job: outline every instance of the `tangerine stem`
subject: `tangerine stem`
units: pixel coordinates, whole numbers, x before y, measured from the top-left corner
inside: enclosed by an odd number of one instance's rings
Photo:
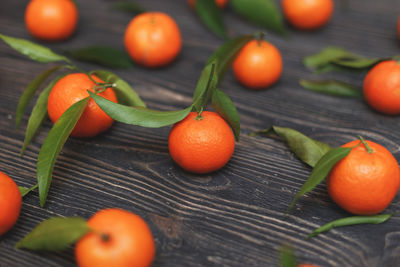
[[[373,151],[366,142],[362,136],[358,136],[360,140],[366,148],[368,153],[373,153]]]
[[[110,235],[106,233],[99,231],[95,229],[91,228],[90,231],[97,235],[99,235],[102,240],[102,241],[107,242],[110,240]]]
[[[201,115],[203,111],[204,107],[200,107],[200,110],[198,112],[198,116],[194,119],[198,120],[202,120],[203,118]]]
[[[257,41],[258,46],[261,46],[261,42],[263,41],[265,36],[265,32],[260,32],[256,34],[255,33],[255,38]]]

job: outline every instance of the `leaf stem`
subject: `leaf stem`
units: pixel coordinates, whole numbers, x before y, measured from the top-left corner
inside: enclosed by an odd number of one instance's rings
[[[373,153],[373,151],[369,146],[362,136],[358,135],[360,136],[358,136],[363,145],[366,147],[367,151],[369,154],[372,153]]]

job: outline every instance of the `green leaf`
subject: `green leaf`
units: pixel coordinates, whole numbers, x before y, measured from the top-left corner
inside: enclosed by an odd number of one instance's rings
[[[278,135],[283,138],[290,148],[295,154],[301,160],[312,167],[316,166],[315,165],[331,148],[328,144],[324,143],[314,140],[303,134],[293,129],[283,127],[273,126],[267,129],[251,133],[250,132],[250,136],[260,135],[264,135],[268,136],[272,134]]]
[[[280,261],[279,267],[294,267],[298,266],[297,263],[297,261],[292,248],[289,246],[286,245],[281,248],[280,253],[279,261]]]
[[[39,153],[37,163],[37,177],[39,189],[40,205],[43,207],[45,203],[51,182],[52,178],[52,175],[56,159],[60,152],[63,146],[82,114],[90,98],[89,96],[75,103],[64,112],[51,129],[42,146]]]
[[[23,248],[31,250],[56,251],[62,250],[73,244],[90,231],[90,229],[85,219],[80,217],[69,217],[65,218],[61,217],[53,217],[42,222],[14,246],[18,249]]]
[[[115,3],[111,6],[112,11],[113,10],[117,10],[127,12],[135,15],[138,14],[145,12],[147,11],[144,8],[138,4],[131,1],[119,1]]]
[[[30,188],[22,187],[23,186],[18,186],[19,190],[21,194],[21,197],[23,197],[28,194],[28,193],[32,191],[38,187],[37,183],[36,185],[35,185]]]
[[[355,57],[352,53],[342,48],[338,47],[327,47],[318,53],[305,57],[303,61],[304,65],[308,67],[313,69],[317,69],[322,67],[328,64],[337,59],[344,58],[344,57],[348,58]]]
[[[360,58],[352,57],[348,58],[344,57],[343,58],[339,58],[332,60],[332,64],[333,63],[342,67],[357,69],[368,69],[378,63],[386,59],[382,58],[370,58],[358,57]]]
[[[47,116],[47,105],[48,97],[55,83],[66,75],[61,75],[52,81],[42,92],[39,96],[29,118],[25,135],[24,143],[20,153],[21,157],[22,155],[36,134],[38,130]]]
[[[280,11],[273,0],[231,0],[230,2],[235,12],[242,16],[246,19],[254,23],[265,27],[279,34],[287,34],[284,24],[282,15]]]
[[[197,0],[195,5],[195,9],[196,13],[207,28],[213,32],[218,36],[222,38],[227,39],[228,37],[225,26],[222,19],[220,7],[219,9],[214,0]]]
[[[322,93],[335,96],[346,97],[362,97],[363,94],[361,89],[347,83],[339,81],[331,80],[312,81],[310,80],[301,79],[299,82],[302,87],[311,91]]]
[[[244,35],[233,39],[226,42],[222,45],[211,55],[206,64],[206,65],[210,65],[214,60],[216,63],[216,72],[220,82],[227,71],[228,71],[232,64],[236,56],[243,46],[253,39],[254,39],[254,35]]]
[[[30,101],[41,84],[52,74],[56,71],[66,66],[55,66],[49,69],[48,69],[40,74],[32,81],[29,84],[21,96],[19,101],[16,113],[16,128],[18,128],[20,124],[23,115]]]
[[[222,118],[228,122],[232,129],[234,133],[235,137],[236,140],[239,141],[240,129],[240,120],[238,112],[235,106],[229,96],[227,95],[222,91],[216,88],[212,96],[212,105],[214,109]]]
[[[213,93],[218,83],[218,77],[216,73],[216,66],[215,61],[213,61],[205,66],[201,74],[196,87],[193,97],[193,104],[195,111],[199,112],[209,103]]]
[[[70,61],[69,59],[61,55],[55,53],[48,48],[38,44],[29,41],[24,39],[16,38],[0,34],[0,38],[12,48],[18,52],[22,54],[27,56],[33,60],[44,63],[53,62],[64,61],[69,63]]]
[[[103,70],[98,70],[91,72],[107,83],[115,84],[114,91],[117,93],[118,103],[130,106],[142,107],[146,107],[146,105],[139,96],[129,84],[118,76],[111,72]]]
[[[174,111],[158,111],[140,107],[125,106],[120,104],[115,103],[93,93],[88,91],[91,96],[104,112],[106,112],[109,116],[118,121],[128,124],[136,125],[144,127],[153,128],[157,128],[162,127],[173,124],[185,118],[189,113],[193,107],[192,105],[186,109]]]
[[[91,46],[87,47],[74,50],[70,50],[66,51],[66,55],[77,60],[99,64],[107,67],[114,68],[129,68],[133,65],[131,60],[126,52],[111,47],[105,46]]]
[[[337,147],[339,148],[334,148],[330,150],[318,161],[313,170],[311,174],[300,190],[295,196],[290,205],[287,212],[293,207],[297,199],[305,194],[309,192],[313,189],[320,183],[324,180],[336,163],[345,157],[349,154],[352,148],[342,147]]]
[[[311,238],[323,232],[325,232],[337,227],[341,227],[346,226],[361,224],[378,224],[382,223],[386,221],[392,216],[396,213],[391,213],[393,214],[385,214],[369,216],[354,216],[335,220],[324,225],[318,228],[311,233],[307,238]]]

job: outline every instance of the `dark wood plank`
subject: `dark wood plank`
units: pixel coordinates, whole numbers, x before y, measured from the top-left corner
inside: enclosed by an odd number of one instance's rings
[[[314,77],[302,64],[302,58],[321,49],[327,45],[337,45],[367,56],[390,56],[400,53],[400,43],[396,34],[396,24],[400,3],[395,0],[369,1],[362,0],[336,1],[335,14],[330,24],[321,30],[307,33],[290,30],[290,39],[283,39],[272,34],[266,37],[281,50],[284,60],[284,73],[279,83],[268,90],[259,92],[249,91],[238,84],[230,72],[220,87],[230,95],[238,108],[242,123],[242,135],[232,159],[221,171],[207,175],[195,175],[184,172],[172,162],[168,154],[167,137],[170,128],[148,129],[117,123],[106,133],[90,140],[72,138],[67,142],[56,164],[53,182],[45,209],[40,208],[37,193],[25,197],[20,218],[15,227],[0,239],[0,266],[74,266],[73,248],[59,253],[36,253],[13,249],[14,244],[39,222],[53,215],[89,217],[98,210],[109,207],[118,207],[137,213],[149,223],[157,243],[157,253],[154,266],[277,266],[279,246],[284,243],[292,243],[300,260],[326,266],[400,266],[400,220],[397,215],[383,225],[375,226],[366,225],[336,229],[311,240],[304,239],[308,233],[321,224],[349,215],[331,202],[323,184],[299,201],[290,215],[285,219],[282,215],[293,197],[310,173],[310,168],[300,162],[282,142],[272,139],[246,136],[249,132],[272,125],[277,125],[295,128],[317,139],[337,146],[353,139],[360,134],[385,146],[399,159],[400,139],[398,133],[400,122],[398,117],[384,116],[373,111],[362,100],[337,98],[313,93],[299,87],[298,80],[304,77]],[[152,109],[171,110],[185,107],[190,103],[193,90],[204,63],[222,41],[203,28],[184,1],[142,0],[138,2],[148,9],[166,12],[175,18],[181,29],[184,42],[182,52],[176,62],[167,68],[150,70],[139,67],[115,72],[131,83]],[[23,157],[19,157],[28,115],[23,118],[23,127],[14,130],[15,109],[25,86],[46,66],[25,59],[0,42],[0,170],[8,174],[20,185],[29,186],[35,183],[35,165],[38,152],[52,122],[46,121],[43,128]],[[111,1],[79,0],[80,19],[77,33],[67,42],[46,44],[57,51],[95,44],[104,44],[123,49],[122,36],[130,15],[109,10]],[[0,33],[33,40],[24,28],[23,17],[26,1],[5,1],[0,8]],[[243,21],[228,9],[224,17],[232,35],[251,33],[261,29]],[[326,77],[336,77],[361,85],[364,74],[336,74],[326,74]],[[400,208],[400,199],[398,195],[389,207],[388,213]],[[96,65],[79,63],[85,70],[98,69]]]

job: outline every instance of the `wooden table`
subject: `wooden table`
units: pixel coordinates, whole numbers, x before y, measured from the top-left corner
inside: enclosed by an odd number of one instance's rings
[[[297,85],[300,78],[318,78],[303,66],[302,58],[329,45],[340,46],[363,55],[380,57],[400,54],[400,43],[397,35],[396,26],[400,3],[395,0],[368,1],[364,0],[337,1],[333,18],[327,27],[315,32],[301,32],[290,29],[290,37],[286,39],[268,33],[266,38],[280,49],[284,60],[284,72],[279,83],[265,91],[249,91],[237,83],[230,71],[220,86],[235,102],[241,117],[241,139],[230,162],[221,170],[208,175],[195,175],[185,172],[173,163],[168,153],[167,139],[170,128],[149,129],[117,123],[106,133],[92,139],[70,138],[64,147],[55,168],[53,181],[46,206],[41,208],[36,190],[25,198],[18,222],[12,230],[0,238],[0,266],[69,266],[75,264],[73,248],[57,253],[37,253],[13,249],[14,244],[41,221],[55,215],[89,217],[99,209],[117,207],[137,213],[148,222],[156,240],[157,252],[153,266],[277,266],[279,249],[284,242],[293,246],[300,261],[314,263],[323,266],[400,266],[400,220],[398,214],[382,225],[363,225],[340,228],[306,241],[307,234],[324,223],[350,215],[331,202],[324,183],[300,200],[286,219],[282,215],[295,194],[310,174],[311,169],[295,157],[283,142],[268,138],[247,136],[252,131],[276,125],[294,128],[318,140],[337,146],[354,139],[359,135],[384,145],[400,160],[399,117],[381,115],[369,108],[363,100],[339,98],[310,92]],[[206,60],[223,41],[205,29],[189,9],[185,1],[138,0],[146,9],[163,11],[175,18],[180,27],[183,38],[183,49],[175,63],[165,68],[152,70],[136,66],[130,69],[114,71],[130,83],[152,109],[173,110],[189,106],[195,85]],[[28,115],[23,116],[23,127],[14,130],[15,112],[19,97],[28,83],[49,66],[34,62],[16,53],[0,41],[0,170],[8,174],[21,186],[35,185],[35,164],[40,147],[52,125],[49,119],[23,157],[19,157]],[[57,51],[91,45],[106,45],[123,49],[122,35],[132,15],[108,10],[112,1],[87,0],[79,2],[80,20],[76,34],[70,40],[60,43],[45,44]],[[0,33],[32,40],[24,25],[23,16],[27,1],[3,0],[0,9]],[[228,8],[224,18],[232,36],[254,32],[260,29],[239,18]],[[341,79],[360,86],[365,73],[352,74],[334,73],[322,76]],[[399,211],[400,199],[399,194],[386,212]],[[97,65],[77,63],[86,70],[99,69]]]

